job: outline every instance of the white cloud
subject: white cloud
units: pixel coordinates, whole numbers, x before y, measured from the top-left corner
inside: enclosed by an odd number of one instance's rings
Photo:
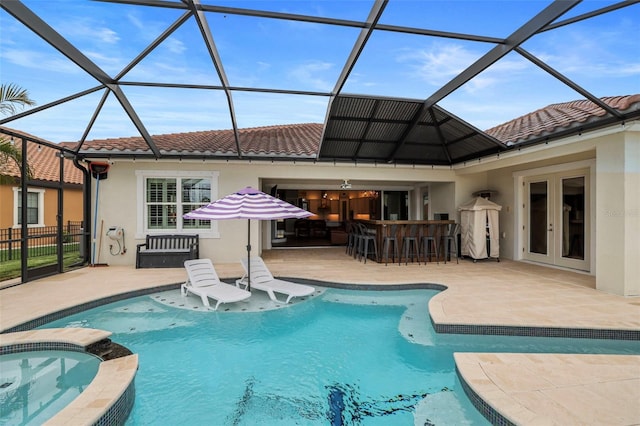
[[[121,57],[108,54],[108,52],[101,52],[92,50],[90,51],[85,51],[84,54],[99,66],[105,71],[115,73],[119,72],[123,67],[124,63]]]
[[[435,87],[444,85],[451,80],[475,62],[486,53],[469,50],[462,45],[449,43],[445,44],[435,44],[428,49],[406,51],[396,57],[397,62],[408,63],[412,72],[411,77],[420,79]],[[528,69],[528,63],[523,59],[505,57],[488,68],[464,85],[464,90],[472,93],[491,88],[508,80]]]
[[[176,54],[181,54],[187,50],[187,48],[185,44],[181,41],[174,38],[169,38],[162,43],[162,46],[171,53]]]
[[[563,53],[559,52],[555,54],[547,52],[534,54],[536,57],[545,62],[561,73],[568,75],[594,77],[594,76],[611,78],[618,77],[640,76],[640,62],[621,58],[604,58],[600,56],[573,50],[574,51]]]
[[[120,38],[116,32],[108,28],[100,28],[94,31],[94,35],[102,42],[110,44],[114,44],[118,42]]]
[[[98,24],[89,19],[83,19],[79,20],[71,21],[65,23],[60,32],[66,37],[72,39],[81,40],[85,43],[89,42],[94,45],[97,42],[109,44],[115,44],[120,41],[119,35],[113,30],[107,27]]]
[[[45,69],[49,72],[53,72],[67,74],[77,74],[81,72],[81,69],[66,58],[58,55],[45,53],[41,51],[27,50],[7,49],[2,52],[3,61],[7,61],[15,65],[31,69],[41,70]]]
[[[271,69],[272,65],[270,63],[262,61],[258,61],[257,64],[258,71],[266,71],[270,69]]]
[[[585,27],[576,26],[553,35],[542,36],[534,41],[531,53],[565,75],[589,78],[607,78],[639,76],[640,72],[640,48],[637,42],[637,38],[630,35],[637,32],[637,24],[627,19],[621,19],[615,23],[602,27],[585,26]]]
[[[477,53],[469,51],[460,45],[450,44],[445,44],[441,45],[434,45],[428,49],[406,51],[396,57],[396,61],[409,64],[413,70],[420,78],[433,85],[440,85],[445,83],[464,70],[467,66],[475,61],[479,56]]]
[[[135,27],[140,30],[144,30],[146,25],[146,23],[141,21],[138,16],[135,15],[137,14],[129,13],[126,16],[127,20]]]
[[[332,63],[321,61],[313,61],[311,62],[307,62],[296,67],[289,71],[289,76],[304,84],[309,84],[318,90],[324,91],[331,90],[333,86],[333,83],[323,77],[328,73],[326,72],[334,68]]]

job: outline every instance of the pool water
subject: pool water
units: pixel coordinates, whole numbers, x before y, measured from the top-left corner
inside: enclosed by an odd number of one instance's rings
[[[90,354],[70,351],[31,351],[0,355],[0,425],[34,425],[41,424],[52,417],[79,395],[95,377],[100,363],[100,359]]]
[[[429,319],[427,305],[436,290],[358,291],[327,289],[321,295],[285,308],[255,312],[207,312],[181,309],[158,302],[158,298],[144,296],[104,306],[50,323],[47,327],[91,327],[113,331],[112,340],[139,354],[140,367],[136,377],[136,401],[126,425],[170,424],[211,425],[484,425],[489,424],[466,398],[455,373],[452,352],[557,352],[580,353],[638,353],[638,343],[621,341],[435,334]]]

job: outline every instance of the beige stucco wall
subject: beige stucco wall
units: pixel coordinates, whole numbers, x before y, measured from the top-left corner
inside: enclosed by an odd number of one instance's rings
[[[335,182],[336,189],[343,179],[372,181],[389,188],[395,186],[412,189],[410,214],[412,219],[421,219],[421,192],[429,188],[430,214],[448,212],[451,218],[459,220],[458,206],[471,198],[473,192],[486,189],[498,191],[491,199],[504,207],[500,214],[501,258],[520,259],[521,237],[518,227],[518,202],[515,176],[530,170],[597,162],[591,177],[591,185],[595,187],[591,225],[591,273],[596,275],[598,288],[613,294],[640,295],[640,264],[639,237],[640,233],[639,168],[640,123],[634,122],[573,137],[547,145],[540,145],[482,160],[472,165],[464,165],[448,168],[317,164],[305,162],[278,162],[164,161],[118,160],[110,168],[108,180],[101,182],[98,227],[104,222],[103,233],[112,224],[125,228],[127,254],[110,256],[107,239],[103,236],[95,241],[101,252],[100,263],[133,265],[135,261],[135,245],[143,241],[144,236],[137,228],[136,217],[139,201],[136,189],[136,170],[199,171],[214,171],[218,173],[218,198],[250,185],[268,192],[272,184],[261,186],[264,181],[306,182],[312,186],[314,181],[323,181],[317,189],[331,189],[325,182]],[[238,220],[219,222],[219,237],[202,239],[200,256],[211,258],[214,262],[234,262],[246,254],[247,222]],[[270,223],[251,222],[251,245],[256,255],[269,246]],[[623,212],[622,217],[602,215],[605,210]]]
[[[630,132],[600,143],[597,148],[597,192],[598,204],[596,226],[598,230],[596,241],[598,249],[597,264],[598,278],[597,282],[598,288],[608,292],[632,296],[640,296],[640,132]]]
[[[491,200],[503,206],[500,216],[501,243],[500,256],[519,260],[522,236],[518,227],[518,204],[515,175],[532,170],[559,167],[566,165],[596,162],[591,175],[592,194],[591,229],[587,231],[591,237],[591,262],[590,273],[595,275],[598,290],[626,296],[640,295],[640,243],[640,123],[632,122],[623,125],[579,135],[552,144],[526,148],[516,154],[503,155],[499,158],[485,159],[482,163],[456,170],[458,177],[467,176],[483,179],[486,172],[487,188],[499,191]]]
[[[100,182],[99,204],[97,221],[96,256],[95,263],[106,263],[116,265],[135,263],[136,244],[144,242],[144,234],[137,229],[137,210],[142,201],[138,199],[136,184],[136,170],[196,171],[214,171],[218,173],[218,198],[248,186],[267,191],[271,188],[262,188],[262,181],[276,179],[312,182],[316,180],[334,182],[336,188],[345,179],[381,182],[386,187],[396,186],[418,190],[427,182],[454,182],[456,173],[449,168],[435,169],[430,167],[354,166],[316,164],[305,162],[269,162],[171,161],[142,161],[118,160],[112,164],[107,179]],[[218,221],[219,238],[202,238],[200,248],[202,257],[209,257],[215,262],[236,262],[246,253],[247,235],[247,222],[243,220]],[[251,251],[257,254],[269,244],[269,223],[251,221]],[[110,254],[109,245],[113,243],[104,235],[110,226],[120,226],[124,228],[126,253],[114,256]],[[440,198],[449,198],[450,193],[442,193]],[[95,179],[92,183],[95,199]]]
[[[516,197],[516,183],[513,175],[528,170],[541,169],[549,167],[568,165],[595,159],[595,150],[589,150],[571,155],[565,155],[497,169],[487,172],[488,187],[498,192],[490,199],[503,207],[499,214],[500,226],[500,256],[509,259],[521,259],[521,254],[516,251],[518,244],[517,238],[521,237],[521,229],[517,222],[517,216],[522,208]]]

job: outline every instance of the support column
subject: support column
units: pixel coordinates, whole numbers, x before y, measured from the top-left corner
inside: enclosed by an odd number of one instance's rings
[[[640,290],[640,131],[629,131],[614,135],[610,140],[598,143],[596,149],[596,286],[599,291],[625,296],[640,296]]]

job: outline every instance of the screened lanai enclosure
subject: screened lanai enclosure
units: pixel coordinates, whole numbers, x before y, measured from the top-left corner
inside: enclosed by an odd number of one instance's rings
[[[638,26],[640,8],[636,1],[491,2],[487,1],[338,1],[298,2],[127,0],[58,3],[29,0],[1,2],[3,80],[26,86],[38,104],[0,122],[54,142],[80,142],[74,150],[79,153],[85,140],[141,136],[147,145],[137,156],[163,157],[188,155],[159,149],[153,135],[201,130],[233,129],[234,150],[223,153],[197,152],[198,157],[264,158],[247,152],[237,129],[278,124],[324,122],[321,143],[309,160],[450,165],[500,153],[518,143],[549,142],[546,134],[523,135],[523,140],[501,140],[486,130],[539,107],[579,99],[591,100],[600,111],[599,118],[563,130],[565,134],[628,119],[628,115],[602,101],[601,97],[638,93],[637,75],[630,72],[611,77],[612,68],[624,65],[623,52],[639,51],[633,33]],[[609,24],[624,37],[593,33],[593,23]],[[580,57],[580,63],[570,63],[566,56]],[[39,68],[36,74],[21,72],[25,68]]]
[[[640,48],[635,35],[640,27],[639,1],[491,1],[361,0],[357,1],[121,0],[59,2],[2,0],[0,6],[2,80],[25,87],[37,104],[0,118],[0,134],[24,141],[42,139],[59,145],[62,156],[86,171],[86,160],[139,159],[286,161],[450,167],[500,156],[504,153],[638,118],[640,109],[618,106],[615,97],[640,93],[636,69]],[[251,139],[252,128],[317,123],[317,144],[285,144],[285,151],[273,151],[269,138]],[[203,145],[185,150],[178,144],[163,144],[163,135],[182,133],[196,135],[210,130],[227,130],[224,150]],[[585,119],[584,108],[571,109],[571,104],[532,116],[537,120],[526,133],[515,134],[502,124],[554,103],[585,102],[591,112]],[[88,239],[95,233],[92,210],[95,200],[84,200],[83,232]],[[131,137],[142,142],[119,149]],[[91,141],[101,141],[100,149],[91,150]],[[552,127],[552,131],[540,130],[539,122]]]

